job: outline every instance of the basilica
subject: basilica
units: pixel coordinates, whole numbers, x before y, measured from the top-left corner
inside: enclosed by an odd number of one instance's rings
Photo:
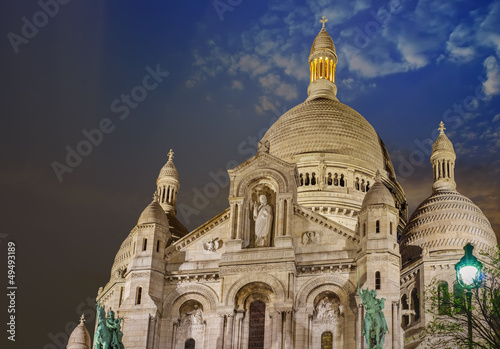
[[[422,346],[418,334],[431,318],[423,310],[423,289],[436,279],[453,289],[455,280],[454,266],[464,254],[463,246],[470,241],[478,251],[493,252],[498,242],[488,220],[475,204],[457,191],[454,176],[456,154],[442,124],[430,158],[434,180],[432,195],[421,203],[409,220],[405,194],[397,179],[388,152],[376,131],[363,116],[338,100],[335,79],[337,57],[335,45],[324,25],[312,44],[309,59],[310,80],[307,100],[281,115],[260,141],[257,154],[229,172],[228,208],[193,231],[188,231],[176,217],[177,197],[181,182],[171,152],[158,177],[153,201],[146,207],[116,254],[109,282],[98,290],[97,301],[121,320],[124,349],[290,349],[367,348],[363,332],[363,321],[366,312],[360,290],[375,290],[378,299],[383,298],[382,309],[387,328],[382,348],[415,348]],[[77,326],[67,348],[91,349],[83,326]]]

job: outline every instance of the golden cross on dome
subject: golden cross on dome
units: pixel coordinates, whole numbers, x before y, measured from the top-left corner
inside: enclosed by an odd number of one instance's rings
[[[329,22],[327,21],[329,20],[324,17],[326,16],[322,16],[322,19],[318,22],[322,23],[322,29],[325,29],[325,23]]]
[[[167,154],[169,158],[169,159],[167,160],[172,161],[174,153],[172,149],[171,148],[168,154]]]
[[[446,129],[444,126],[444,124],[442,120],[439,125],[440,127],[437,129],[440,130],[440,134],[444,134],[444,130]]]

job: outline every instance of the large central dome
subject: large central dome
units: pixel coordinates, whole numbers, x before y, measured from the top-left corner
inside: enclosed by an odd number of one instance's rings
[[[406,201],[403,190],[396,180],[394,169],[387,151],[378,134],[366,119],[353,109],[339,101],[336,96],[335,73],[338,59],[333,41],[324,26],[313,42],[309,59],[310,80],[307,99],[281,116],[270,128],[261,141],[272,155],[297,165],[299,186],[297,192],[298,203],[342,224],[354,230],[357,223],[357,216],[361,208],[364,196],[375,182],[375,174],[380,171],[382,184],[386,186],[393,197],[395,206],[400,212],[399,232],[401,232],[407,217]]]
[[[388,154],[382,141],[372,126],[356,111],[339,101],[325,98],[317,98],[300,104],[287,112],[275,122],[264,136],[263,141],[270,141],[270,154],[291,162],[297,162],[301,155],[314,153],[333,154],[336,160],[369,169],[385,171],[389,177],[394,178],[394,171]]]

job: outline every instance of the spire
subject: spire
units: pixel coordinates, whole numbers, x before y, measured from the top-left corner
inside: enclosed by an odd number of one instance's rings
[[[336,94],[337,90],[335,83],[335,73],[337,61],[337,57],[334,44],[332,39],[325,27],[325,25],[328,21],[324,15],[319,22],[322,24],[322,28],[316,37],[312,45],[309,58],[310,80],[310,84],[308,88],[308,100],[319,98],[327,98],[337,100]]]
[[[456,183],[454,179],[454,171],[456,156],[453,145],[444,132],[446,129],[443,122],[441,121],[438,129],[440,133],[433,146],[433,149],[431,157],[431,161],[433,168],[433,174],[434,178],[433,189],[434,191],[443,190],[456,190]]]
[[[178,178],[178,173],[173,161],[174,153],[171,148],[167,155],[168,159],[166,163],[161,170],[159,176],[157,180],[157,190],[155,194],[157,198],[155,199],[162,207],[166,213],[171,213],[175,216],[176,209],[176,205],[177,195],[180,185]]]

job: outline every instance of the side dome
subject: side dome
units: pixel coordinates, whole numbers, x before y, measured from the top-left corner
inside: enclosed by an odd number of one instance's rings
[[[84,315],[80,319],[80,324],[74,329],[69,338],[68,342],[67,349],[91,349],[90,335],[84,324]]]
[[[375,183],[371,189],[367,193],[364,198],[362,203],[362,207],[365,207],[371,205],[384,204],[392,206],[390,207],[395,207],[394,199],[393,197],[385,185],[378,179],[377,179]]]
[[[157,224],[162,225],[167,228],[169,225],[166,213],[161,206],[155,199],[144,210],[141,214],[138,220],[137,225],[150,224]]]
[[[324,98],[318,98],[301,103],[284,114],[273,124],[263,137],[262,141],[269,141],[270,145],[269,150],[270,154],[287,161],[295,163],[299,160],[300,156],[315,153],[331,154],[336,160],[349,164],[356,165],[376,171],[387,172],[388,177],[395,178],[394,169],[385,146],[377,133],[367,120],[352,108],[336,100]]]
[[[430,251],[447,250],[462,250],[464,245],[469,242],[473,243],[478,249],[490,252],[497,244],[496,236],[488,220],[480,209],[468,198],[456,191],[448,190],[440,190],[434,192],[430,197],[423,201],[413,214],[403,232],[401,243],[402,249],[410,245],[426,248]]]

